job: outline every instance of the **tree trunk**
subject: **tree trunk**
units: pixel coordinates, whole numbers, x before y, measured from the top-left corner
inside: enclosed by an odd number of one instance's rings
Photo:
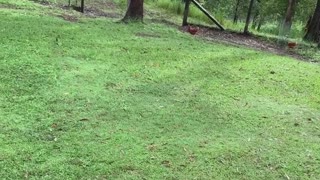
[[[250,0],[250,3],[247,16],[246,21],[245,27],[244,30],[244,34],[249,34],[249,33],[248,29],[251,17],[252,8],[253,6],[254,0]]]
[[[251,28],[254,29],[256,29],[258,22],[260,14],[258,13],[260,13],[259,10],[256,10],[255,14],[254,14]]]
[[[258,24],[257,29],[258,33],[260,31],[263,23],[264,19],[261,17]]]
[[[310,15],[307,22],[304,30],[305,32],[306,33],[311,23],[312,19],[312,15]]]
[[[320,31],[320,0],[318,0],[317,3],[317,5],[313,15],[312,19],[309,24],[307,28],[307,31],[305,37],[304,35],[304,40],[312,41],[318,43],[319,43]]]
[[[142,21],[143,19],[143,0],[129,0],[128,8],[126,13],[123,19],[122,20],[126,22],[131,20],[136,21]]]
[[[182,26],[184,26],[188,25],[187,19],[188,17],[189,12],[189,8],[191,1],[192,0],[186,0],[185,2],[185,6],[183,20]]]
[[[80,10],[83,14],[84,12],[84,0],[81,0],[81,3]]]
[[[238,11],[240,3],[240,0],[237,0],[235,10],[233,21],[233,22],[235,25],[238,21],[238,16],[239,18]]]
[[[283,36],[289,36],[292,24],[292,19],[295,13],[296,2],[298,1],[294,0],[288,0],[288,6],[286,12],[285,19],[280,30],[280,35]]]

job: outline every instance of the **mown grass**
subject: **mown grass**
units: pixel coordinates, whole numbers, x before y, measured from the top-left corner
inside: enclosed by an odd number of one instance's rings
[[[41,15],[37,12],[23,10],[1,9],[0,58],[0,177],[7,179],[216,179],[319,179],[320,147],[320,89],[319,64],[312,64],[243,48],[209,43],[160,24],[121,24],[108,19],[82,19],[77,23],[68,22],[56,17]]]

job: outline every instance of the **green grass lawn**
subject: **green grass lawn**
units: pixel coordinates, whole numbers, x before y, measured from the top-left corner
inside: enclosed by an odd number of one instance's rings
[[[161,24],[122,24],[109,19],[82,19],[75,23],[67,22],[60,18],[44,14],[46,9],[32,11],[1,8],[0,14],[0,179],[180,179],[320,179],[320,64],[314,64],[239,47],[228,46],[204,41]],[[28,3],[28,8],[33,6],[31,2],[19,0]]]

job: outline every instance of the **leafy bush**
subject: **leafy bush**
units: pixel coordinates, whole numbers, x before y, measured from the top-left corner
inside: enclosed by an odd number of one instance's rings
[[[176,0],[157,0],[152,2],[153,3],[155,3],[157,7],[159,7],[168,11],[175,14],[182,15],[184,11],[184,4],[182,1]],[[205,22],[209,22],[210,20],[196,7],[192,5],[190,7],[189,13],[189,17],[195,18],[197,19]]]
[[[291,28],[290,34],[289,38],[301,38],[303,36],[304,32],[304,25],[300,22],[294,22]],[[260,32],[268,34],[277,35],[279,35],[279,30],[280,28],[279,23],[267,23],[263,25]]]

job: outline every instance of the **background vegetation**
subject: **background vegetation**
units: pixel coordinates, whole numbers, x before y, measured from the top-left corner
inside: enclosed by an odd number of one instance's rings
[[[283,23],[284,17],[286,11],[287,5],[287,1],[269,0],[261,0],[260,2],[256,1],[254,5],[253,19],[256,26],[251,29],[254,33],[262,33],[275,35],[279,35],[279,25]],[[236,7],[237,0],[210,0],[206,1],[200,1],[221,23],[229,29],[237,31],[242,31],[244,26],[244,22],[247,15],[249,0],[240,0],[239,11],[238,15],[239,19],[238,23],[233,23],[233,20]],[[315,0],[299,0],[294,18],[294,22],[290,36],[292,38],[302,38],[305,32],[306,23],[314,11],[316,2]],[[147,3],[154,4],[158,7],[162,8],[174,13],[182,15],[184,7],[183,1],[177,0],[147,0]],[[190,16],[202,21],[209,23],[211,23],[209,19],[199,10],[192,6],[191,5]],[[258,27],[258,23],[261,23],[261,29],[258,31],[256,28]]]

